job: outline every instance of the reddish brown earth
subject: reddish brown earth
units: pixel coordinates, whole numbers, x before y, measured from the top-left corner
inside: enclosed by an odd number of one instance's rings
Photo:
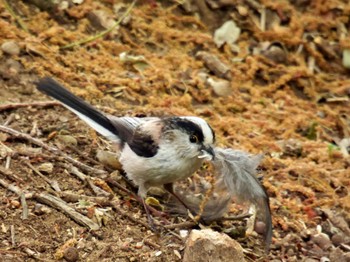
[[[205,118],[216,132],[218,146],[244,150],[253,154],[263,153],[265,157],[259,168],[263,183],[270,198],[274,230],[270,254],[264,258],[262,237],[255,234],[237,239],[246,250],[247,261],[316,261],[327,258],[331,261],[350,261],[350,194],[350,168],[349,147],[345,142],[350,139],[350,71],[344,67],[342,59],[345,51],[350,49],[350,5],[345,1],[281,1],[263,0],[259,3],[251,0],[216,1],[222,6],[203,5],[204,1],[186,2],[187,9],[176,1],[139,1],[119,28],[90,42],[65,48],[70,44],[96,35],[112,25],[125,12],[128,2],[118,10],[119,0],[87,1],[72,4],[60,11],[57,5],[43,6],[41,1],[28,1],[8,1],[10,7],[0,4],[0,123],[56,147],[81,163],[100,170],[111,172],[96,161],[96,151],[101,150],[113,150],[108,143],[98,136],[72,114],[57,104],[33,105],[33,102],[49,100],[35,89],[33,82],[44,76],[53,76],[72,91],[108,113],[119,115],[195,115]],[[96,195],[87,182],[83,182],[67,171],[68,161],[27,140],[0,131],[0,180],[35,194],[48,193],[65,199],[71,207],[102,224],[99,230],[91,231],[54,208],[40,205],[37,198],[27,198],[28,218],[22,219],[23,204],[17,194],[10,191],[8,186],[0,185],[0,261],[22,261],[63,259],[63,253],[77,253],[82,261],[180,261],[186,241],[179,236],[179,229],[165,230],[158,236],[138,222],[123,216],[109,205],[97,204]],[[147,222],[143,209],[133,198],[96,178],[93,183],[113,195],[120,209],[139,221]],[[218,49],[213,40],[213,31],[231,17],[242,30],[234,51],[227,44]],[[197,55],[200,50],[219,58],[230,69],[222,76]],[[217,80],[229,79],[229,89],[221,95],[200,77],[203,72]],[[122,62],[120,58],[122,51],[131,56],[143,56],[144,60]],[[63,194],[56,193],[46,180],[56,180]],[[90,196],[89,200],[67,199],[68,192],[79,196]],[[35,170],[42,170],[52,163],[52,170],[41,171],[44,176],[38,175]],[[184,222],[183,218],[169,217],[171,223]],[[80,168],[79,170],[92,177],[97,175]],[[9,51],[2,45],[12,40]],[[266,17],[263,29],[261,23],[264,13]],[[102,10],[97,17],[96,10]]]

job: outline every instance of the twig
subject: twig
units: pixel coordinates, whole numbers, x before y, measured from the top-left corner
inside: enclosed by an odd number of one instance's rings
[[[101,165],[101,162],[98,161],[88,156],[83,153],[82,152],[82,151],[77,148],[78,147],[68,145],[67,147],[72,150],[76,153],[83,158],[87,160],[91,163],[97,165]],[[114,170],[110,169],[107,171],[111,172]]]
[[[62,105],[60,102],[54,101],[44,101],[42,102],[36,102],[22,103],[18,103],[4,104],[0,105],[0,112],[3,111],[25,107],[48,107]]]
[[[212,71],[217,77],[222,78],[223,78],[230,81],[232,79],[231,70],[229,66],[224,63],[216,56],[208,52],[202,51],[200,51],[196,53],[196,58],[200,59],[210,71]]]
[[[61,199],[50,194],[45,193],[42,193],[38,194],[34,194],[34,198],[41,203],[48,205],[64,213],[71,218],[76,222],[81,225],[89,227],[92,230],[96,230],[100,228],[98,224],[94,222],[90,219],[81,214],[76,211],[65,202]]]
[[[68,161],[74,165],[88,172],[91,172],[97,174],[106,174],[106,172],[102,170],[96,169],[88,166],[74,159],[58,149],[59,148],[52,147],[46,144],[40,140],[33,137],[27,134],[23,133],[20,132],[11,128],[1,125],[0,126],[0,131],[11,134],[13,137],[24,139],[49,151],[54,154],[59,155],[63,157]]]
[[[7,169],[4,167],[0,165],[0,174],[4,175],[6,177],[12,181],[16,182],[20,182],[23,183],[24,181],[16,175],[9,169]]]
[[[189,228],[193,227],[199,224],[193,221],[186,221],[181,223],[175,224],[165,225],[164,228],[169,229],[174,229]]]
[[[95,230],[99,229],[99,225],[94,222],[90,219],[81,214],[76,211],[65,202],[61,199],[50,194],[44,193],[38,194],[30,192],[25,194],[27,198],[32,198],[36,199],[40,203],[48,205],[64,213],[69,217],[79,224],[85,226],[89,227],[91,230]],[[23,195],[22,194],[22,190],[18,187],[14,185],[8,183],[4,180],[0,179],[0,185],[15,193],[19,196]]]
[[[15,193],[19,196],[22,194],[22,190],[18,187],[14,185],[10,184],[4,180],[2,179],[0,179],[0,185]],[[27,197],[28,199],[28,196]]]
[[[31,257],[35,258],[36,260],[43,261],[48,261],[40,258],[40,253],[37,252],[30,249],[26,247],[23,249],[26,254]]]
[[[244,213],[246,214],[236,215],[238,216],[223,217],[219,220],[224,221],[230,221],[241,220],[247,218],[249,218],[253,215],[249,213]]]
[[[78,168],[74,167],[75,166],[70,166],[63,164],[63,167],[67,169],[69,173],[76,175],[81,181],[88,183],[88,184],[93,192],[98,196],[110,196],[110,193],[109,193],[92,183],[92,182],[90,179],[90,177],[79,171]]]
[[[97,197],[82,195],[76,194],[69,192],[59,192],[58,195],[67,202],[77,202],[81,200],[82,200],[95,203],[96,204],[103,207],[108,206],[110,206],[110,201],[108,198],[104,197]]]
[[[260,27],[261,31],[266,31],[266,8],[264,7],[260,9]]]
[[[8,126],[14,119],[15,118],[15,114],[11,113],[6,119],[4,123],[3,124],[4,126]]]
[[[118,213],[123,216],[126,217],[133,222],[137,224],[139,224],[143,226],[148,229],[150,229],[150,226],[146,223],[145,223],[139,219],[137,219],[132,216],[128,213],[124,211],[120,208],[118,203],[114,201],[111,201],[110,204],[117,212]]]
[[[11,155],[8,155],[6,156],[5,169],[9,169],[10,168],[11,160]]]
[[[15,251],[4,249],[0,249],[0,254],[11,254],[25,256],[25,254],[21,252]]]
[[[135,197],[133,198],[137,199],[137,195],[121,185],[113,179],[110,177],[105,178],[104,180],[106,183],[111,185],[117,188],[123,192],[129,195],[130,196]]]
[[[93,183],[89,177],[86,180],[88,184],[93,191],[96,196],[102,196],[109,197],[111,194],[97,186]]]
[[[6,0],[3,0],[4,4],[6,9],[17,22],[22,29],[26,32],[29,33],[29,30],[28,29],[20,17],[15,14],[15,13],[9,4]]]
[[[88,176],[78,170],[76,167],[68,164],[61,164],[59,165],[67,169],[68,173],[75,175],[77,178],[84,182],[86,182],[86,177]]]
[[[11,238],[11,242],[13,247],[17,246],[16,245],[15,236],[15,230],[14,225],[12,225],[10,226]]]
[[[61,190],[59,186],[57,181],[55,180],[51,180],[49,179],[45,176],[38,170],[32,165],[31,164],[30,162],[26,161],[25,160],[25,164],[30,168],[46,182],[52,187],[55,191],[60,192]]]
[[[28,206],[26,200],[25,194],[23,193],[20,195],[21,205],[23,209],[22,214],[22,220],[24,220],[28,219],[28,215],[29,211],[28,210]]]
[[[254,230],[255,223],[257,214],[257,209],[255,205],[253,204],[251,204],[249,209],[248,214],[252,214],[251,215],[247,221],[247,224],[246,235],[251,235]]]
[[[106,35],[116,28],[123,20],[123,19],[129,15],[137,0],[134,0],[125,12],[113,26],[95,35],[79,41],[71,43],[60,48],[61,50],[64,49],[72,48],[73,47],[88,43],[102,37]]]
[[[156,249],[160,249],[161,247],[161,246],[155,243],[154,243],[147,239],[144,239],[143,242],[147,245],[152,247]]]

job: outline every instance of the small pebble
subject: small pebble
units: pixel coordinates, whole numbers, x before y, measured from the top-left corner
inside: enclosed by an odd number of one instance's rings
[[[217,80],[211,79],[213,78],[209,78],[208,77],[207,82],[212,88],[216,95],[223,97],[229,96],[232,92],[231,85],[229,81],[221,79]]]
[[[46,163],[44,163],[38,166],[38,170],[42,172],[48,173],[48,174],[52,173],[53,169],[53,164],[48,162]]]
[[[238,5],[237,8],[238,13],[242,16],[247,16],[249,13],[249,11],[247,7],[240,5]]]
[[[18,55],[20,52],[20,48],[18,44],[14,41],[6,41],[8,42],[4,42],[1,46],[2,51],[5,53],[12,55]]]
[[[121,169],[121,165],[118,159],[119,155],[116,153],[108,151],[100,150],[98,150],[96,156],[97,160],[103,164],[111,167],[115,169]]]
[[[35,204],[33,212],[34,212],[34,214],[39,216],[45,214],[49,213],[52,211],[49,208],[41,204],[37,203],[38,204]]]
[[[264,234],[265,230],[266,230],[266,226],[264,222],[260,221],[257,221],[255,225],[255,226],[254,230],[259,234]]]
[[[323,250],[327,250],[332,244],[328,236],[329,235],[327,235],[323,233],[320,233],[312,237],[312,242],[313,242]]]
[[[21,204],[20,203],[20,202],[16,200],[13,200],[9,203],[11,203],[11,207],[14,208],[19,208]]]
[[[143,242],[137,242],[135,246],[136,249],[141,249],[143,246]]]
[[[339,234],[334,234],[331,238],[332,243],[336,246],[338,246],[342,243],[344,242],[344,238],[343,235],[338,233]]]
[[[70,247],[66,249],[65,248],[64,254],[64,258],[69,262],[73,262],[78,261],[79,257],[79,255],[78,250],[74,247]]]
[[[58,135],[57,137],[60,141],[61,142],[65,145],[68,146],[77,146],[78,142],[76,138],[72,136],[68,135]]]
[[[187,237],[189,232],[187,231],[189,230],[180,230],[180,233],[179,231],[181,238],[186,238]]]
[[[342,62],[344,67],[349,69],[350,67],[350,49],[344,49],[343,52],[343,57]]]

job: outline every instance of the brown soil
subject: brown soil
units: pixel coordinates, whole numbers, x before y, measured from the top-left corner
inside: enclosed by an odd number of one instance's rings
[[[85,1],[81,4],[73,4],[60,11],[57,5],[45,7],[34,1],[8,1],[16,17],[0,2],[0,45],[11,40],[20,48],[20,53],[12,55],[0,50],[0,122],[58,148],[80,162],[97,169],[110,171],[95,161],[98,149],[110,149],[110,145],[64,108],[54,104],[31,106],[32,102],[49,100],[37,91],[33,82],[44,76],[52,76],[77,94],[108,113],[123,115],[195,115],[205,118],[216,132],[217,146],[244,150],[253,154],[264,153],[265,157],[260,167],[264,185],[270,197],[274,231],[270,254],[265,259],[262,238],[257,235],[237,239],[246,250],[247,259],[253,260],[298,261],[326,257],[334,261],[350,261],[350,197],[349,193],[350,173],[349,145],[342,146],[341,142],[350,139],[350,89],[349,70],[342,65],[343,51],[350,47],[349,29],[350,5],[343,1],[281,1],[263,0],[259,3],[251,0],[216,1],[224,5],[216,9],[189,2],[189,13],[175,1],[158,2],[151,0],[140,1],[119,28],[90,42],[68,48],[63,47],[104,31],[100,19],[118,19],[126,8],[113,12],[113,5],[118,4],[117,0]],[[92,205],[83,200],[68,203],[77,210],[102,224],[101,229],[93,231],[76,223],[62,212],[50,207],[41,207],[36,198],[28,198],[29,219],[22,220],[23,205],[18,195],[0,185],[0,261],[31,261],[39,257],[45,261],[60,259],[70,251],[78,253],[81,261],[180,261],[186,241],[179,236],[179,229],[165,231],[158,235],[108,206]],[[35,172],[43,164],[53,163],[53,169],[43,173],[48,180],[56,180],[63,192],[96,197],[90,186],[67,172],[67,161],[30,142],[7,133],[0,133],[0,179],[32,193],[47,192],[59,196],[44,179]],[[218,49],[213,41],[213,30],[232,17],[242,31],[236,45],[240,51],[236,52],[226,45]],[[114,196],[121,209],[137,220],[147,222],[141,205],[128,195],[114,190]],[[208,68],[204,61],[195,54],[200,50],[218,57],[230,70],[228,75],[220,76]],[[230,93],[219,96],[200,76],[203,71],[215,79],[225,78],[230,80]],[[144,56],[144,60],[122,62],[120,58],[122,52],[135,56]],[[260,26],[260,5],[266,7],[266,25],[263,31]],[[102,10],[102,17],[88,19],[95,10]],[[68,147],[67,140],[60,140],[64,135],[78,144]],[[172,223],[183,222],[182,218],[170,217]],[[96,183],[102,189],[111,190],[107,184]],[[19,16],[28,31],[18,23]],[[202,20],[195,17],[194,13],[202,15]],[[96,210],[102,212],[96,220]],[[322,235],[316,228],[321,225]],[[29,103],[19,107],[16,103]]]

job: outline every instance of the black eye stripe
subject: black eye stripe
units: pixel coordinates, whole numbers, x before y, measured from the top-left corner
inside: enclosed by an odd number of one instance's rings
[[[165,123],[164,127],[164,131],[174,129],[181,129],[190,135],[194,135],[198,137],[198,142],[202,143],[204,140],[204,135],[202,130],[200,126],[193,122],[186,119],[184,119],[176,117],[170,117],[172,118],[168,118],[164,119]]]

